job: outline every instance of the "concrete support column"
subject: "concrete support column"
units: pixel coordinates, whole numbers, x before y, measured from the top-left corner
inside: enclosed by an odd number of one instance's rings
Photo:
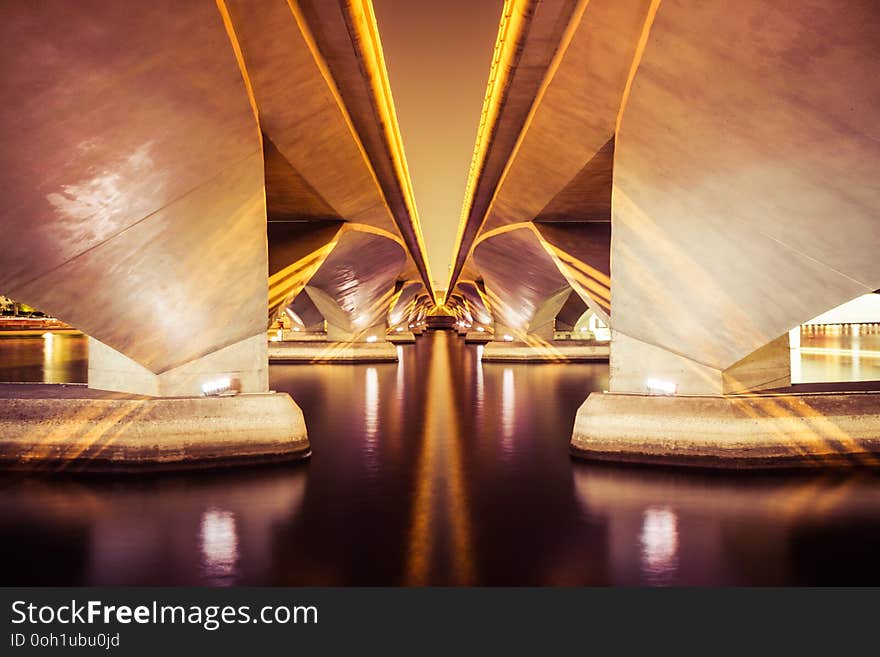
[[[157,373],[153,372],[116,350],[93,338],[89,338],[89,360],[88,383],[92,389],[122,392],[158,397],[198,396],[204,393],[205,387],[220,386],[224,381],[228,381],[228,387],[235,392],[248,393],[268,392],[268,365],[266,335],[261,333],[176,367]]]
[[[612,331],[610,366],[610,390],[615,393],[648,394],[718,395],[785,387],[790,385],[790,356],[788,334],[783,335],[727,368],[714,367],[660,347],[640,341],[617,331]]]

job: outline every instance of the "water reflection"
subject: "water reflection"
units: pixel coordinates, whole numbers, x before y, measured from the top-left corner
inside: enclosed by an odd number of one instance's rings
[[[576,411],[590,391],[608,388],[608,366],[603,364],[535,365],[479,363],[477,350],[452,333],[430,332],[403,348],[400,364],[277,366],[270,368],[270,387],[290,393],[304,410],[314,455],[308,464],[143,478],[40,478],[0,475],[0,584],[188,585],[316,585],[479,584],[502,585],[880,584],[880,475],[869,472],[742,475],[599,466],[571,460],[567,449]],[[42,338],[29,342],[30,356],[17,364],[40,377],[45,367]],[[19,352],[0,341],[4,366]]]
[[[850,325],[809,325],[801,327],[799,338],[799,347],[793,350],[792,382],[798,383],[858,381],[880,381],[880,324],[852,324]]]
[[[502,449],[505,454],[509,454],[511,450],[511,441],[514,433],[515,417],[516,410],[515,405],[515,394],[513,370],[508,367],[503,369],[502,394],[502,407],[501,411],[502,415]]]
[[[169,474],[153,477],[26,477],[9,474],[0,475],[0,582],[5,585],[203,585],[264,584],[274,580],[276,528],[296,522],[304,496],[307,468],[269,468],[194,474]]]
[[[227,586],[234,583],[238,558],[238,539],[235,518],[231,512],[212,508],[205,511],[202,517],[200,529],[200,545],[203,559],[202,563],[206,581],[213,585]]]
[[[47,332],[41,335],[4,335],[0,332],[0,381],[63,383],[85,383],[87,379],[87,361],[88,353],[87,340],[84,336],[77,334]]]
[[[450,392],[455,388],[450,366],[449,334],[441,333],[434,338],[438,343],[430,356],[424,429],[415,474],[416,487],[411,516],[404,583],[408,585],[425,585],[441,581],[462,585],[475,584],[475,570],[471,540],[469,496],[463,471],[461,423]]]
[[[642,557],[643,569],[647,580],[653,584],[666,584],[673,578],[678,564],[678,557],[677,553],[678,543],[677,516],[669,507],[650,507],[645,510],[640,539],[642,550]]]
[[[574,486],[585,516],[602,522],[607,529],[607,573],[610,583],[618,585],[709,585],[870,583],[880,580],[880,566],[872,562],[869,555],[880,546],[880,477],[876,472],[710,473],[573,464]]]

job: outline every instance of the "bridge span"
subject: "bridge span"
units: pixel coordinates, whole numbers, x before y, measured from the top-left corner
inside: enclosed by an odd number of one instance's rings
[[[0,399],[2,458],[12,468],[37,463],[165,467],[306,456],[310,448],[301,411],[288,395],[269,391],[269,362],[390,362],[427,327],[447,324],[481,347],[483,360],[538,362],[611,361],[608,391],[591,393],[574,422],[572,452],[588,458],[737,467],[843,464],[875,465],[880,443],[878,392],[845,390],[809,394],[792,386],[791,332],[828,310],[880,288],[880,185],[880,80],[880,8],[868,1],[805,0],[783,7],[766,0],[688,2],[684,0],[510,0],[504,1],[448,276],[432,275],[374,8],[369,0],[232,0],[134,3],[46,1],[5,6],[0,26],[3,78],[0,226],[8,237],[0,254],[0,292],[74,326],[89,337],[88,388],[75,395]]]

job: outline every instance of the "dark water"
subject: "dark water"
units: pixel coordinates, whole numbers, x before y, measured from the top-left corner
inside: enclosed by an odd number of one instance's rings
[[[272,387],[292,394],[305,413],[315,456],[308,463],[210,473],[130,478],[39,478],[4,475],[0,480],[0,584],[273,584],[277,585],[428,584],[666,585],[671,584],[880,584],[880,476],[868,472],[741,475],[598,466],[570,460],[567,447],[576,410],[589,392],[607,387],[607,365],[479,365],[475,349],[450,332],[427,333],[416,345],[403,347],[401,365],[272,366]],[[18,359],[17,372],[46,366],[37,356]],[[13,351],[0,341],[0,355]]]

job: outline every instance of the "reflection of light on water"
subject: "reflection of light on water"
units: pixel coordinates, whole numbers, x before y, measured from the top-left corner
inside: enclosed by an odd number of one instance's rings
[[[234,515],[230,512],[217,509],[208,509],[202,516],[200,528],[200,544],[204,573],[213,584],[232,585],[239,556],[238,551],[238,537]]]
[[[677,517],[673,511],[667,507],[650,507],[645,510],[642,529],[640,536],[641,552],[643,570],[651,584],[666,584],[676,572],[678,565],[678,542]]]
[[[367,439],[371,442],[375,440],[378,428],[378,410],[379,390],[377,370],[374,366],[366,369],[365,388],[365,427]]]
[[[459,585],[473,585],[476,579],[470,518],[471,514],[464,464],[462,427],[453,392],[457,384],[450,362],[449,338],[445,332],[437,332],[430,339],[433,343],[424,381],[425,391],[424,419],[416,468],[415,485],[408,535],[404,583],[409,586],[448,583]]]
[[[366,368],[365,383],[365,439],[364,446],[366,468],[371,472],[377,472],[377,440],[379,416],[379,387],[377,370],[374,366]]]
[[[63,339],[50,332],[46,332],[42,334],[43,346],[43,381],[47,383],[60,383],[67,382],[67,373],[64,367],[69,357],[69,349],[65,349],[66,345],[60,341]]]
[[[502,423],[503,445],[508,452],[509,447],[509,442],[512,438],[513,434],[515,415],[515,391],[513,370],[510,368],[505,368],[503,372],[502,389]]]
[[[398,361],[397,368],[397,376],[396,380],[397,390],[397,397],[402,399],[404,384],[404,368],[403,347],[399,345],[396,348]]]
[[[476,373],[476,407],[478,424],[481,419],[483,409],[484,393],[484,384],[482,360],[482,352],[483,346],[479,345],[477,348]]]
[[[880,379],[880,332],[875,324],[853,324],[849,325],[806,325],[801,328],[799,337],[802,342],[799,348],[795,348],[794,331],[792,331],[792,357],[791,362],[793,383],[827,382],[838,381],[867,381]]]

